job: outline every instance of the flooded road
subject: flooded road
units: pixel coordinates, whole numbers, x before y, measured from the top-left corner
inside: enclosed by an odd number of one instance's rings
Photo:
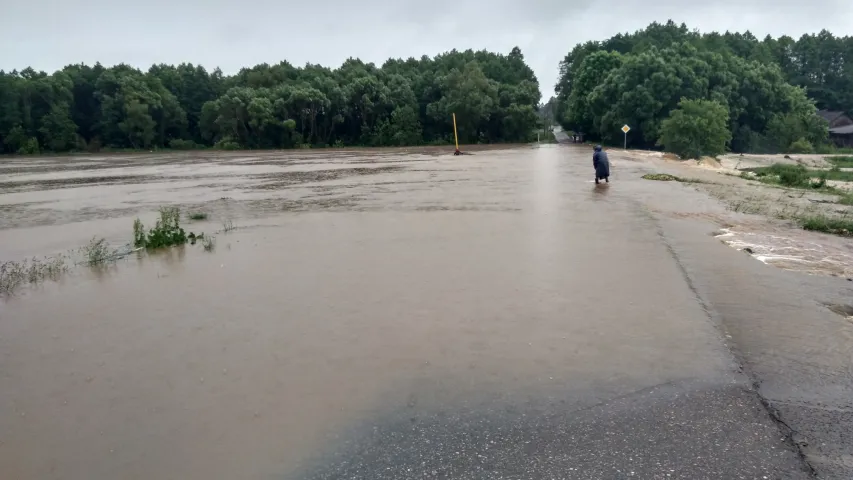
[[[0,477],[20,479],[195,478],[809,478],[811,468],[842,476],[853,459],[843,429],[850,425],[853,324],[817,301],[841,302],[851,292],[844,279],[810,278],[774,269],[722,244],[702,215],[722,212],[699,193],[638,180],[647,167],[615,156],[611,185],[595,187],[587,149],[547,146],[484,150],[462,158],[422,151],[201,154],[13,160],[0,165],[0,259],[60,253],[101,235],[117,245],[129,242],[135,216],[150,224],[160,204],[209,213],[209,220],[184,224],[187,229],[210,232],[231,220],[238,229],[218,235],[213,253],[193,245],[126,259],[104,270],[76,269],[60,281],[24,291],[0,303]],[[774,421],[763,403],[824,409],[783,420],[812,427],[806,466],[791,442],[802,439]],[[696,215],[686,219],[665,213],[676,210]]]

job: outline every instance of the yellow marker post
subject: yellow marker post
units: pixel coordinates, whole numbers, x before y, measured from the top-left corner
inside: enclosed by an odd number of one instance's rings
[[[453,119],[454,133],[456,150],[455,153],[459,153],[458,137],[455,113],[452,113]]]

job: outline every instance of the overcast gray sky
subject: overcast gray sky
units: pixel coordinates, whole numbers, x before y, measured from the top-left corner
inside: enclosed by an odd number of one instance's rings
[[[722,0],[701,2],[674,0],[618,0],[602,1],[578,0],[326,0],[314,2],[281,0],[153,0],[133,2],[118,0],[7,0],[0,16],[0,69],[32,67],[51,72],[70,63],[127,63],[145,69],[153,63],[191,62],[233,73],[245,66],[287,60],[298,66],[308,62],[336,66],[350,56],[380,64],[389,57],[430,56],[452,49],[485,49],[507,53],[517,44],[538,76],[545,99],[552,94],[560,60],[576,43],[592,39],[604,39],[616,33],[641,29],[651,22],[672,19],[703,31],[750,30],[757,36],[786,34],[796,37],[825,28],[838,35],[853,35],[853,0]]]

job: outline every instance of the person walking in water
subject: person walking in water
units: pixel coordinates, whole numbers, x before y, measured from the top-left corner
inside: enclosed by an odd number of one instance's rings
[[[609,173],[610,167],[609,160],[606,152],[602,150],[601,145],[596,145],[594,149],[593,160],[593,165],[595,169],[595,183],[599,184],[601,179],[608,183],[609,183]]]

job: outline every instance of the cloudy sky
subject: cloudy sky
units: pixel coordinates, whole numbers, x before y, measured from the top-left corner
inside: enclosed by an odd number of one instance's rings
[[[389,57],[429,56],[452,49],[485,49],[507,53],[517,44],[540,80],[544,96],[550,96],[557,77],[558,63],[574,44],[591,39],[604,39],[618,32],[637,30],[656,20],[662,22],[671,19],[702,31],[751,30],[756,36],[788,34],[795,37],[825,28],[838,35],[853,35],[853,0],[710,0],[702,2],[674,0],[598,0],[326,0],[313,2],[284,0],[152,0],[131,2],[127,0],[10,0],[4,3],[0,20],[0,69],[32,67],[50,72],[70,63],[128,63],[144,69],[154,63],[197,62],[211,69],[218,66],[227,74],[261,62],[276,63],[284,58],[297,66],[308,62],[337,66],[350,55],[380,64]]]

